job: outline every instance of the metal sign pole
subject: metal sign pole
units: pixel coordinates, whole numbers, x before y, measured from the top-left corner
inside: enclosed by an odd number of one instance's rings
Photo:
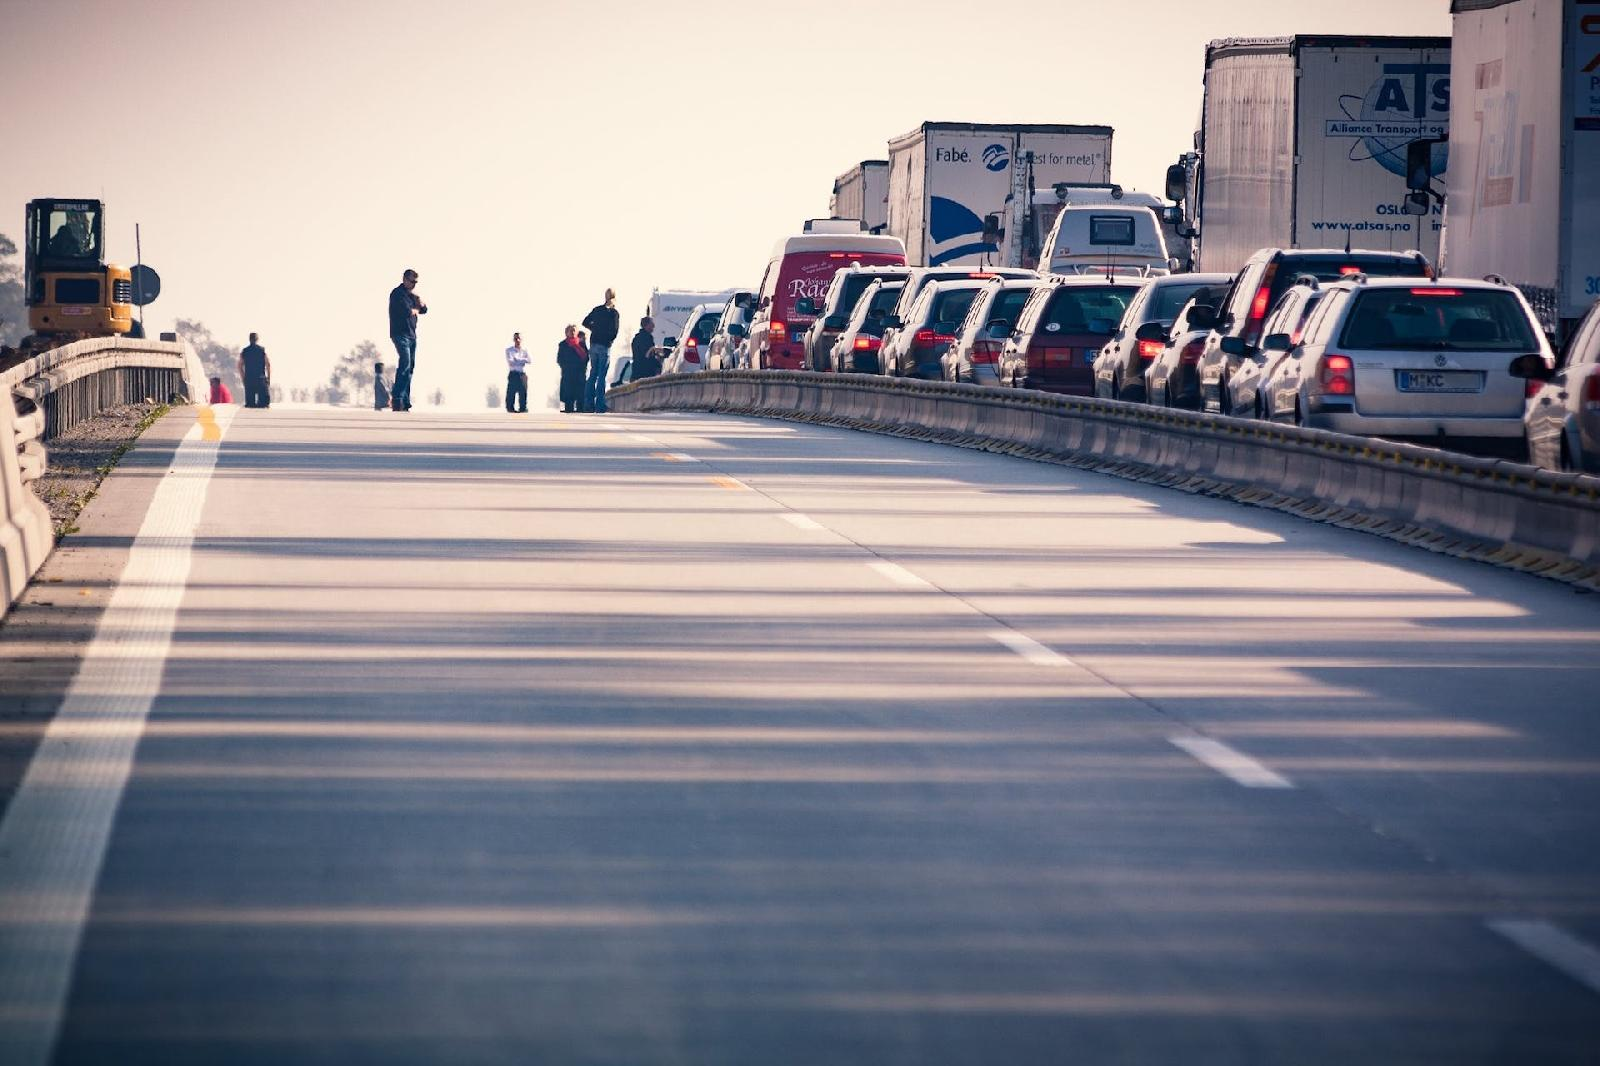
[[[142,289],[143,269],[135,270],[135,301],[139,307],[140,333],[143,337],[144,331],[143,307],[145,302]],[[136,265],[142,268],[142,241],[140,224],[136,222]]]

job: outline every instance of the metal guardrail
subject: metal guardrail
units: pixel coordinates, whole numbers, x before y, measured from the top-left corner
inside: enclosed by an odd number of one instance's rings
[[[44,442],[110,407],[151,398],[165,400],[177,394],[193,399],[204,395],[205,374],[191,346],[186,343],[108,338],[82,341],[49,350],[0,373],[0,617],[14,603],[48,555],[54,540],[49,512],[29,487],[43,474],[47,463]]]
[[[1061,463],[1294,513],[1306,518],[1370,532],[1448,554],[1485,561],[1600,589],[1600,477],[1541,471],[1529,466],[1318,430],[1112,401],[970,385],[805,373],[732,371],[654,378],[608,393],[608,405],[619,411],[698,410],[781,418],[866,430]]]

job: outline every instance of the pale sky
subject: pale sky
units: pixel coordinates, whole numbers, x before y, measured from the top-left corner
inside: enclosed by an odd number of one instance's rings
[[[487,384],[504,385],[503,351],[514,329],[548,369],[564,323],[578,320],[614,286],[629,337],[651,289],[754,286],[775,239],[826,213],[833,178],[858,160],[885,157],[885,142],[927,121],[1084,123],[1114,126],[1113,180],[1159,193],[1165,166],[1190,145],[1200,101],[1204,43],[1216,37],[1312,33],[1449,35],[1448,0],[1123,0],[854,2],[834,5],[639,2],[525,3],[389,0],[154,0],[1,2],[0,231],[20,240],[24,202],[40,195],[105,199],[112,259],[133,262],[135,221],[142,224],[145,260],[163,275],[163,296],[145,312],[152,336],[179,317],[199,318],[228,343],[259,330],[283,386],[320,384],[339,355],[364,338],[388,347],[385,300],[403,268],[416,267],[431,313],[421,321],[416,395],[443,388],[451,404],[479,406]]]

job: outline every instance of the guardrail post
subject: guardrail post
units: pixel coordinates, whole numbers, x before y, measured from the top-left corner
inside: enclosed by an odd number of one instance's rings
[[[23,477],[25,457],[33,477],[38,475],[32,467],[42,466],[42,448],[34,438],[38,420],[28,419],[33,425],[20,426],[11,392],[0,388],[0,617],[4,616],[48,555],[53,539],[50,517],[47,510],[25,483]]]

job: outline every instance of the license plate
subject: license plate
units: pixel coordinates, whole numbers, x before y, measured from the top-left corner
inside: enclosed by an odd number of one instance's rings
[[[79,307],[70,306],[60,308],[60,313],[64,315],[69,315],[76,316],[87,315],[90,313],[90,309],[86,307]]]
[[[1398,391],[1405,392],[1447,393],[1474,393],[1483,391],[1484,375],[1482,371],[1441,371],[1395,370]]]

